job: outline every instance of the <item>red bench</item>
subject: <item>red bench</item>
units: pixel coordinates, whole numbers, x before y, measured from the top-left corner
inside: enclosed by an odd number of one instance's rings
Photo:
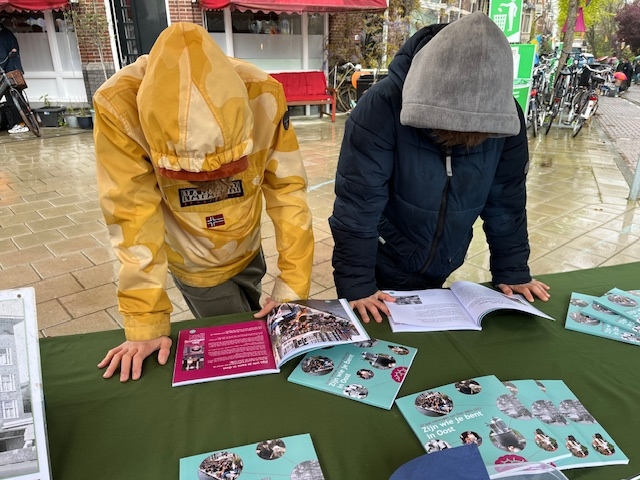
[[[313,105],[321,105],[320,110],[320,118],[325,113],[323,105],[331,105],[331,121],[335,122],[336,98],[336,94],[334,88],[328,87],[324,72],[320,71],[292,71],[290,72],[271,73],[271,76],[280,82],[283,86],[286,99],[289,106]]]

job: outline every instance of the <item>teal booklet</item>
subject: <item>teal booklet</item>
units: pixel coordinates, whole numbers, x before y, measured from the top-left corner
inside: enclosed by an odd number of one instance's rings
[[[541,462],[548,463],[570,456],[567,452],[545,448],[540,442],[536,442],[536,434],[538,430],[548,430],[547,426],[533,415],[501,381],[493,375],[474,378],[427,390],[397,399],[396,403],[404,417],[428,453],[443,450],[465,444],[476,443],[486,466],[508,464],[516,462]]]
[[[598,297],[573,292],[570,299],[569,306],[565,322],[565,329],[579,332],[636,345],[640,345],[640,334],[636,329],[635,323],[594,302]]]
[[[572,430],[577,433],[571,435],[567,435],[562,438],[562,442],[571,453],[573,457],[578,457],[583,459],[582,465],[573,466],[593,466],[623,464],[628,464],[629,460],[602,426],[587,410],[562,380],[541,380],[539,383],[548,397],[567,421]]]
[[[273,478],[315,480],[325,480],[311,438],[309,434],[298,435],[260,441],[253,444],[220,450],[192,456],[180,459],[179,472],[179,480],[223,480],[239,478],[243,480],[262,480]]]
[[[614,288],[603,296],[595,298],[594,302],[622,316],[640,324],[640,290],[632,290],[626,291]]]
[[[509,388],[536,418],[544,422],[545,427],[536,432],[535,441],[541,448],[564,453],[566,457],[555,460],[552,464],[559,470],[575,468],[608,465],[628,462],[626,458],[611,441],[609,451],[611,455],[603,455],[601,451],[597,450],[594,443],[594,435],[598,434],[600,439],[610,439],[607,433],[599,426],[592,431],[587,432],[577,423],[572,420],[567,407],[583,409],[580,403],[561,380],[547,380],[543,382],[535,380],[514,380],[503,383]],[[565,400],[560,401],[547,393],[547,385],[550,393],[554,393]],[[587,414],[582,417],[581,421],[589,420],[595,422],[592,416]]]
[[[417,352],[415,348],[383,340],[372,339],[367,341],[341,345],[313,351],[305,356],[288,378],[290,382],[338,395],[367,404],[390,410]]]

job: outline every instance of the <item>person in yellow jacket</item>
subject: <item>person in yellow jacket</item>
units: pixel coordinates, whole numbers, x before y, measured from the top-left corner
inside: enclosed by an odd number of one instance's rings
[[[191,23],[177,23],[163,30],[150,52],[112,76],[96,93],[93,100],[96,115],[94,131],[99,198],[112,243],[121,264],[118,287],[118,306],[124,320],[126,342],[110,350],[97,367],[106,369],[103,376],[109,378],[120,368],[120,381],[140,378],[144,359],[158,350],[158,362],[165,365],[170,352],[170,313],[173,308],[165,290],[169,270],[195,317],[205,317],[257,309],[256,317],[263,316],[278,303],[308,297],[314,245],[311,214],[306,201],[307,179],[297,139],[290,122],[282,86],[256,66],[226,56],[202,27]],[[275,226],[279,273],[273,290],[265,305],[260,308],[261,280],[266,271],[260,233],[263,194],[267,212]]]

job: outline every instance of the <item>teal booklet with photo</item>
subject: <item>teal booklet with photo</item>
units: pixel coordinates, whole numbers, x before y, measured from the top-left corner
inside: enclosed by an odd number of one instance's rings
[[[573,292],[570,299],[569,306],[565,322],[565,328],[569,330],[575,331],[631,344],[640,345],[640,335],[634,322],[617,314],[594,302],[598,297]]]
[[[602,296],[595,299],[594,302],[622,316],[640,324],[640,290],[633,290],[625,291],[617,288],[613,288],[609,292]]]
[[[563,436],[562,442],[571,453],[573,457],[578,457],[583,459],[582,465],[574,466],[593,466],[623,464],[628,464],[629,460],[599,422],[591,415],[565,383],[561,380],[541,380],[540,383],[546,395],[553,403],[569,424],[575,434]]]
[[[482,376],[427,390],[397,399],[396,403],[404,417],[428,453],[452,448],[460,445],[473,443],[477,444],[485,465],[499,465],[525,461],[549,463],[570,456],[569,452],[544,448],[543,444],[535,441],[537,430],[548,430],[547,426],[533,415],[501,381],[494,376]]]
[[[386,409],[391,408],[417,352],[415,348],[383,340],[372,339],[367,341],[341,345],[313,351],[305,356],[288,378],[290,382],[338,395],[367,404]]]
[[[222,480],[239,478],[243,480],[260,480],[280,478],[290,480],[325,480],[311,438],[309,433],[260,441],[247,445],[210,452],[179,459],[179,480]]]
[[[535,442],[542,448],[552,451],[562,452],[568,455],[553,462],[555,467],[560,470],[585,467],[599,466],[622,463],[627,463],[626,458],[613,443],[610,443],[609,455],[602,455],[603,450],[599,451],[594,443],[594,435],[598,434],[600,439],[610,439],[607,433],[599,426],[585,435],[585,430],[577,423],[571,420],[567,407],[582,409],[581,405],[575,397],[561,380],[546,380],[542,382],[535,380],[515,380],[507,382],[503,382],[530,412],[546,425],[536,432]],[[550,392],[554,392],[562,398],[565,403],[547,394],[547,385]],[[581,421],[596,421],[588,413],[582,417]]]

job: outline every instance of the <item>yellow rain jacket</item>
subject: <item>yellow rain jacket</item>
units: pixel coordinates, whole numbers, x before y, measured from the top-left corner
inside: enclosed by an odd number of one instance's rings
[[[306,200],[306,175],[295,134],[289,122],[285,97],[280,84],[253,65],[225,56],[202,27],[189,23],[177,23],[166,29],[159,37],[151,52],[115,74],[94,95],[96,121],[94,130],[99,198],[116,254],[122,264],[119,275],[118,300],[128,340],[146,340],[169,334],[172,306],[165,289],[168,269],[184,283],[198,287],[217,286],[243,271],[259,251],[261,244],[260,228],[263,194],[266,202],[266,210],[275,227],[279,273],[272,294],[273,300],[284,301],[306,298],[309,292],[313,250],[312,219]],[[248,157],[248,169],[235,174],[226,199],[197,191],[189,181],[167,178],[161,171],[207,173],[232,164],[244,156]]]

